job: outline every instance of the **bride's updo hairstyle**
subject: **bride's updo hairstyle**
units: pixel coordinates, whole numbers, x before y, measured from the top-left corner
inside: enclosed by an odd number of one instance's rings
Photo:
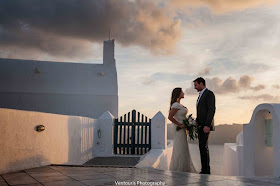
[[[174,88],[172,92],[171,100],[170,105],[170,111],[171,109],[172,104],[176,102],[180,95],[182,91],[182,88],[178,87],[176,88]]]

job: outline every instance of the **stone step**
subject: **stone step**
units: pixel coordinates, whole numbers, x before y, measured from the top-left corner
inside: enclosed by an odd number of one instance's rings
[[[100,166],[117,167],[133,167],[139,162],[140,158],[141,157],[97,157],[90,160],[84,164],[82,165],[87,166]]]

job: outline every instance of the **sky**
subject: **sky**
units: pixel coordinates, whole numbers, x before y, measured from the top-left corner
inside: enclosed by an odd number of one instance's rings
[[[182,87],[185,93],[185,98],[180,101],[189,109],[189,114],[196,116],[196,102],[198,94],[193,87],[193,80],[200,76],[206,78],[206,86],[216,94],[216,105],[215,124],[249,123],[254,109],[258,105],[262,103],[279,103],[280,83],[278,82],[280,69],[280,2],[272,0],[157,0],[55,0],[51,1],[35,0],[21,0],[16,1],[2,0],[0,4],[0,58],[7,58],[43,60],[66,62],[102,63],[103,40],[107,40],[109,28],[111,32],[111,38],[115,38],[115,57],[117,66],[119,93],[119,116],[135,109],[151,118],[160,111],[167,117],[169,108],[171,93],[174,87]]]

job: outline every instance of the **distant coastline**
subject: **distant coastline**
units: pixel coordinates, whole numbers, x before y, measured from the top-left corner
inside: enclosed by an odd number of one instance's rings
[[[211,132],[211,134],[209,138],[209,144],[216,145],[222,145],[225,143],[236,143],[236,137],[243,129],[243,124],[223,124],[215,126],[215,131]],[[175,131],[173,130],[172,130],[174,126],[171,124],[167,124],[167,138],[169,139],[173,139],[173,135],[174,135],[172,131]],[[198,143],[198,140],[193,141],[189,140],[190,143]]]

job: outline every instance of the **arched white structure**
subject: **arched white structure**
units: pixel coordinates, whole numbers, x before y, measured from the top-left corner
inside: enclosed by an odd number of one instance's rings
[[[244,176],[269,176],[280,177],[280,134],[279,136],[280,129],[280,104],[261,104],[256,107],[254,111],[250,122],[248,125],[244,125],[244,146],[243,144],[244,151],[243,155],[244,161]],[[272,120],[272,128],[271,134],[272,136],[271,141],[273,145],[269,145],[268,141],[269,139],[266,132],[266,121],[270,121],[268,120]]]
[[[256,107],[253,113],[249,124],[243,125],[243,133],[240,133],[237,137],[237,143],[226,143],[224,146],[224,169],[225,175],[237,176],[254,177],[264,176],[275,177],[280,177],[280,132],[280,104],[272,104],[264,103],[266,104],[261,104]]]

